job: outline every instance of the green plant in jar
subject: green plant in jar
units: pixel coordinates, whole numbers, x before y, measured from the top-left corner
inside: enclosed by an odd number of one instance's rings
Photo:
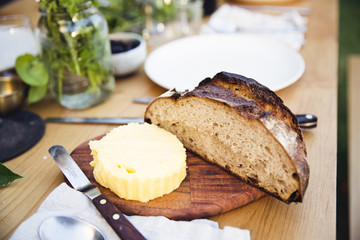
[[[176,11],[174,7],[174,1],[172,0],[147,0],[151,2],[153,10],[152,11],[152,17],[155,21],[160,22],[165,22],[174,20],[176,16]]]
[[[176,16],[176,12],[174,7],[173,0],[102,0],[99,9],[104,15],[107,21],[109,28],[110,32],[121,32],[126,31],[135,32],[141,35],[145,27],[146,15],[150,14],[151,19],[156,22],[165,22],[169,21],[174,20]],[[151,7],[151,13],[147,13],[146,8]]]
[[[48,83],[50,91],[60,104],[71,109],[82,109],[90,107],[101,102],[107,98],[114,88],[114,77],[112,71],[111,53],[106,20],[96,7],[99,4],[94,0],[40,0],[39,5],[41,16],[38,25],[37,35],[40,46],[40,55],[35,62],[40,62],[44,64],[49,79]],[[28,63],[28,67],[24,74],[19,74],[22,79],[26,82],[27,75],[34,72],[34,68]],[[22,56],[17,59],[16,70],[20,69],[29,57]],[[43,87],[43,85],[37,87]]]
[[[107,21],[109,28],[109,32],[135,32],[141,34],[145,24],[144,5],[144,0],[102,0],[99,9],[104,15]]]
[[[50,78],[49,84],[52,95],[56,97],[61,104],[69,108],[73,108],[77,109],[86,108],[96,104],[106,99],[114,87],[114,79],[112,71],[110,43],[108,37],[108,30],[106,20],[96,7],[98,5],[97,1],[79,0],[42,0],[39,4],[40,11],[42,15],[38,24],[41,49],[41,56],[48,70]]]

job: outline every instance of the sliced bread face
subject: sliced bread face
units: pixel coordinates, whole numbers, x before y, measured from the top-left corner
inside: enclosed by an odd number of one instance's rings
[[[272,91],[253,80],[238,75],[222,72],[211,79],[206,79],[200,83],[198,87],[191,91],[182,92],[170,91],[156,99],[148,106],[145,115],[145,120],[150,123],[155,124],[171,132],[177,136],[187,149],[197,154],[206,160],[223,168],[252,185],[285,202],[301,202],[308,184],[309,168],[306,159],[306,151],[301,132],[295,116]]]

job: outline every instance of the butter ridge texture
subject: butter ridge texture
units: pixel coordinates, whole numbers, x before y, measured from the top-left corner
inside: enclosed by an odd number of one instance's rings
[[[178,188],[186,176],[186,150],[176,136],[169,132],[154,125],[148,124],[136,124],[135,123],[114,128],[101,139],[88,142],[90,147],[93,160],[90,164],[94,169],[93,173],[96,181],[103,186],[109,188],[120,197],[129,200],[137,200],[142,202],[146,202],[150,200],[167,194]]]

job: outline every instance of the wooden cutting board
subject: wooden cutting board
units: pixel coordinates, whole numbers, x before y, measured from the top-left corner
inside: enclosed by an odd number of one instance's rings
[[[217,166],[208,163],[190,152],[187,152],[187,176],[178,189],[162,197],[143,203],[138,201],[126,200],[120,198],[110,190],[99,185],[95,180],[93,174],[93,169],[89,164],[92,160],[91,151],[87,141],[76,148],[71,155],[85,174],[94,185],[98,186],[102,194],[109,198],[119,210],[128,215],[161,216],[176,220],[188,220],[211,217],[242,206],[266,196],[263,192],[246,184]],[[100,139],[102,136],[93,139]]]

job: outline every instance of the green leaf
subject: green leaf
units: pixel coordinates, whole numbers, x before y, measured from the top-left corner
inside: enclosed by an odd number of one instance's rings
[[[100,7],[101,5],[98,0],[92,0],[92,4],[96,7]]]
[[[8,168],[7,167],[0,163],[0,185],[1,187],[5,186],[9,184],[13,181],[17,179],[18,179],[23,177],[13,172]]]
[[[42,62],[36,57],[30,54],[25,54],[20,56],[16,59],[15,66],[16,70],[22,80],[26,83],[31,86],[43,86],[47,84],[48,83],[49,77],[47,71],[43,62]]]
[[[39,101],[45,97],[47,92],[47,85],[43,86],[31,86],[28,93],[28,103],[31,104]]]
[[[78,10],[78,8],[75,1],[71,1],[63,5],[67,6],[66,7],[67,11],[72,18]]]

